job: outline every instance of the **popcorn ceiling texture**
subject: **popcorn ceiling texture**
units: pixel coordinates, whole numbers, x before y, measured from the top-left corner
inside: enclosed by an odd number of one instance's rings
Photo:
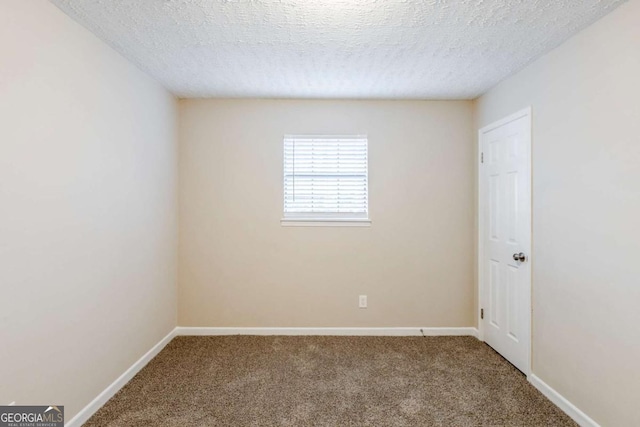
[[[472,99],[620,5],[624,0],[321,0],[50,0],[66,13],[93,32],[179,97],[351,98],[406,99]]]

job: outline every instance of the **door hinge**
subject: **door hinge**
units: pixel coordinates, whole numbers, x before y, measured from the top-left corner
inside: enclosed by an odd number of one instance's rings
[[[481,309],[480,312],[480,318],[483,319],[484,319],[484,309]]]
[[[481,163],[484,163],[484,154],[482,151],[481,156]]]

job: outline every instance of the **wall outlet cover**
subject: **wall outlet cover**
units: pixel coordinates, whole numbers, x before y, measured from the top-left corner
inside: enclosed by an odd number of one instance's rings
[[[359,298],[359,308],[367,308],[368,304],[367,299],[367,295],[360,295]]]

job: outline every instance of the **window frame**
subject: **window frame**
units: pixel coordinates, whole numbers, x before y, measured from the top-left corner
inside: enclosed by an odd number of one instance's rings
[[[308,226],[312,227],[323,226],[337,226],[366,227],[371,225],[369,199],[369,139],[367,134],[345,134],[341,135],[331,134],[284,134],[282,140],[283,158],[282,169],[282,211],[281,226]],[[285,192],[286,168],[285,147],[288,139],[321,139],[364,139],[366,143],[366,167],[365,171],[366,187],[366,212],[360,213],[345,213],[333,212],[319,213],[285,212],[286,197]]]

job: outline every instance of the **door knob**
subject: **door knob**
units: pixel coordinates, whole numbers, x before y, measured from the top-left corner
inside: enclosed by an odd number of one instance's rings
[[[516,261],[524,262],[526,259],[526,257],[524,253],[520,252],[520,253],[513,254],[513,259]]]

